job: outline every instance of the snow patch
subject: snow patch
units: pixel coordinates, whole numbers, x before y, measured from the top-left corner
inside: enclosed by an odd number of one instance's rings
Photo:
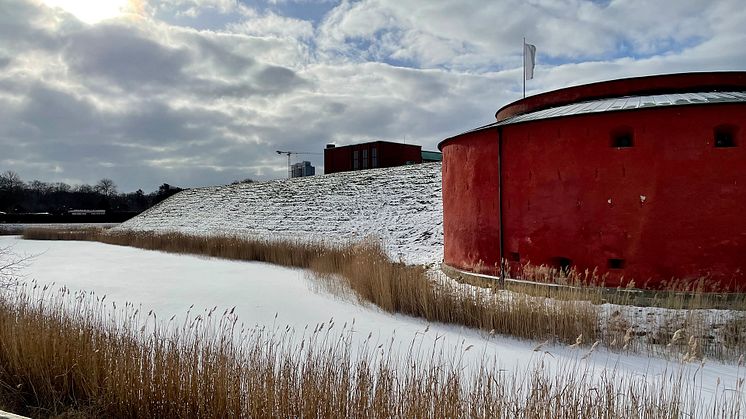
[[[443,256],[442,200],[441,189],[441,162],[368,170],[274,181],[185,190],[119,226],[113,230],[161,232],[173,231],[197,235],[235,234],[270,239],[296,239],[323,242],[355,241],[371,237],[381,241],[391,258],[413,264],[433,264],[441,261]]]

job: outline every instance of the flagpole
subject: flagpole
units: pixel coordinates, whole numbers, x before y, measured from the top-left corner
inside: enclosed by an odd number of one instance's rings
[[[525,51],[526,53],[525,41],[525,37],[523,37],[523,43],[522,47],[523,53],[523,98],[525,98],[526,80],[526,70],[525,66],[526,62]]]

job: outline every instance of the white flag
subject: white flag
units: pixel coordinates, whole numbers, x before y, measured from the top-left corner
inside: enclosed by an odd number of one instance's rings
[[[525,80],[529,80],[533,79],[534,70],[535,64],[535,59],[536,49],[535,45],[529,44],[524,43],[524,72]]]

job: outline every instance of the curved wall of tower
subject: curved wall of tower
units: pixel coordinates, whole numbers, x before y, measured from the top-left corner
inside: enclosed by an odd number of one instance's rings
[[[617,80],[569,88],[530,97],[508,105],[497,112],[497,122],[445,140],[439,146],[443,153],[444,263],[462,270],[498,274],[501,258],[512,271],[528,264],[596,271],[607,286],[625,285],[633,279],[636,286],[653,289],[667,287],[672,279],[705,279],[712,289],[740,289],[746,287],[746,155],[746,72],[694,73]]]

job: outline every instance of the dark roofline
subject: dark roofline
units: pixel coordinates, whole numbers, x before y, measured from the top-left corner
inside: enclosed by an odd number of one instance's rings
[[[489,129],[509,123],[509,119],[525,114],[572,104],[608,98],[631,96],[640,96],[662,94],[704,92],[731,90],[740,91],[746,91],[746,72],[740,71],[730,71],[728,72],[704,72],[682,73],[637,77],[611,80],[564,88],[531,96],[511,103],[502,107],[496,114],[497,121],[449,137],[438,143],[438,149],[442,151],[442,146],[446,143],[465,134]]]
[[[548,119],[557,119],[587,115],[596,115],[608,112],[626,112],[641,111],[666,107],[697,106],[746,104],[746,90],[731,92],[701,92],[683,93],[643,96],[630,96],[592,100],[587,102],[574,103],[513,116],[500,121],[495,122],[446,138],[437,145],[440,150],[447,143],[469,133],[492,129],[503,126],[519,124]]]
[[[469,133],[480,131],[492,128],[501,124],[498,122],[493,122],[467,131],[452,136],[445,139],[439,142],[437,146],[438,150],[442,153],[442,146],[446,143],[456,138]]]
[[[422,145],[410,144],[390,141],[378,140],[377,141],[373,141],[360,143],[350,144],[339,146],[335,146],[331,148],[326,148],[323,150],[331,150],[351,147],[364,145],[377,144],[381,143],[390,144],[394,144],[404,146],[413,147],[417,147],[421,149]]]
[[[697,72],[657,75],[617,79],[564,88],[535,95],[507,104],[498,110],[495,115],[498,122],[514,116],[549,108],[598,99],[628,96],[654,95],[672,93],[724,91],[722,90],[746,90],[746,72],[740,71],[722,72]]]

